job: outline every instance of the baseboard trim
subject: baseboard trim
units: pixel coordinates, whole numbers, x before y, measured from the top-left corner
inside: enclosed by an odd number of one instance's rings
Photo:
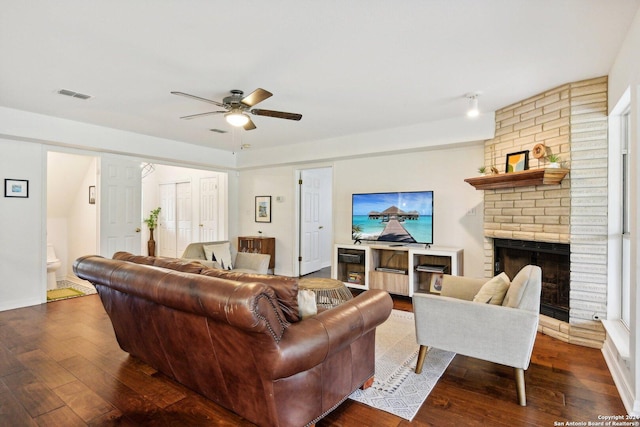
[[[640,401],[636,400],[631,385],[630,386],[626,367],[621,363],[618,351],[608,335],[605,340],[601,351],[602,351],[604,358],[626,410],[629,415],[640,416]]]

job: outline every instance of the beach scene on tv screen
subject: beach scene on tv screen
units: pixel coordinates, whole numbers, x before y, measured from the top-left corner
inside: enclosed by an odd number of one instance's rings
[[[352,194],[352,239],[357,240],[371,240],[385,242],[416,243],[424,243],[429,244],[433,243],[433,192],[404,192],[382,193]]]

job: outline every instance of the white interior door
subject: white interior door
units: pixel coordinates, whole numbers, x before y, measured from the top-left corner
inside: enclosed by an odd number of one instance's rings
[[[140,162],[121,157],[104,155],[101,159],[100,166],[99,208],[100,212],[100,254],[105,257],[111,258],[116,251],[125,251],[136,254],[140,254],[141,240],[141,179]]]
[[[160,205],[161,209],[160,213],[159,222],[158,245],[159,249],[158,254],[161,256],[172,257],[176,257],[176,187],[175,183],[159,184],[160,194]]]
[[[314,170],[301,170],[301,177],[302,182],[300,187],[301,191],[300,197],[301,199],[301,217],[300,246],[301,252],[300,275],[304,275],[322,269],[321,249],[320,245],[321,241],[321,234],[323,227],[321,223],[320,207],[321,187],[321,176]]]
[[[191,182],[182,182],[176,184],[176,209],[175,213],[176,219],[175,223],[176,227],[175,252],[177,257],[181,256],[186,248],[187,245],[192,242],[192,199]]]
[[[201,178],[200,183],[200,220],[199,224],[200,232],[200,241],[206,242],[218,240],[218,191],[219,186],[218,177],[213,177]]]

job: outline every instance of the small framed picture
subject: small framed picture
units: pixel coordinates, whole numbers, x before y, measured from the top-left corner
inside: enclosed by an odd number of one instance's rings
[[[442,289],[443,274],[439,273],[432,273],[431,276],[430,291],[431,293],[440,294]]]
[[[255,196],[255,222],[271,223],[271,196]]]
[[[528,160],[529,154],[529,150],[523,150],[525,151],[516,152],[507,154],[506,158],[506,162],[505,171],[507,173],[527,170],[529,169]]]
[[[5,179],[5,188],[4,197],[29,198],[28,185],[29,184],[28,180]]]
[[[95,204],[96,200],[96,187],[94,186],[89,186],[89,204]]]

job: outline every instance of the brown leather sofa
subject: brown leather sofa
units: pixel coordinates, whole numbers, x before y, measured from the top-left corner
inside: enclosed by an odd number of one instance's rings
[[[147,257],[118,252],[112,260],[93,255],[76,259],[73,268],[76,275],[93,283],[111,320],[120,347],[177,381],[260,426],[311,426],[343,402],[354,390],[367,384],[374,374],[375,328],[390,316],[392,302],[387,292],[372,289],[337,307],[300,321],[297,311],[297,279],[281,277],[236,273],[210,269],[198,263],[175,259]]]

